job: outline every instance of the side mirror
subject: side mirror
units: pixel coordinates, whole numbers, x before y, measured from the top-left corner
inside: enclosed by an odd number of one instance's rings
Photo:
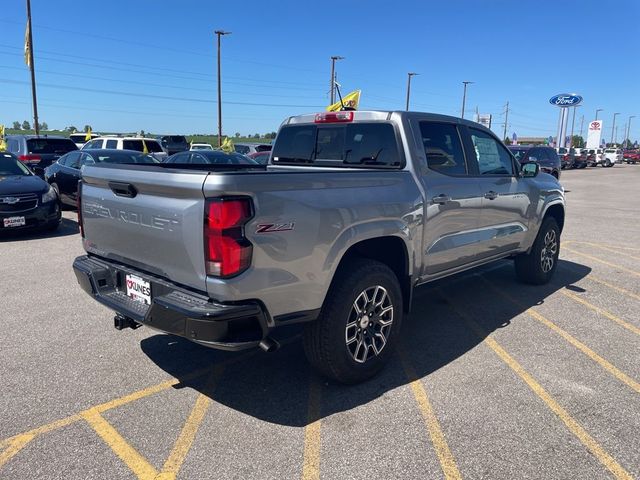
[[[537,163],[532,162],[528,162],[522,165],[522,176],[526,178],[532,178],[537,176],[540,170],[539,164]]]

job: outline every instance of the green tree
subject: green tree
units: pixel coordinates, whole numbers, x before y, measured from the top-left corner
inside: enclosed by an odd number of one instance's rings
[[[31,127],[30,123],[26,120],[22,122],[22,129],[25,130],[30,130],[31,128]]]
[[[75,126],[71,125],[65,128],[65,131],[67,131],[71,133],[77,132],[77,128]]]
[[[235,138],[240,138],[241,134],[238,132],[235,133]]]
[[[49,129],[47,128],[49,128],[47,123],[45,122],[43,122],[39,124],[40,128],[40,130],[44,130],[45,131]]]
[[[82,131],[87,132],[91,129],[92,130],[93,130],[91,126],[89,125],[85,125],[84,128],[85,129]]]
[[[256,133],[253,137],[257,139],[258,139],[260,138],[260,134],[258,133]]]
[[[20,130],[21,128],[21,123],[18,121],[14,121],[13,124],[13,129],[16,130]]]
[[[572,146],[578,148],[582,148],[585,146],[585,142],[583,137],[578,135],[574,135],[572,138]]]
[[[504,143],[507,145],[511,145],[512,144],[512,140],[508,137],[504,139]]]

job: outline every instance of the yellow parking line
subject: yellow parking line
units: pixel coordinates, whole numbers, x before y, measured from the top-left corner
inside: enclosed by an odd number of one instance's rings
[[[454,457],[449,448],[445,437],[439,422],[436,416],[426,391],[423,385],[411,364],[410,364],[403,353],[400,357],[406,375],[410,382],[410,386],[430,436],[433,445],[441,465],[442,470],[444,475],[447,480],[457,480],[462,478]]]
[[[600,314],[632,332],[636,334],[636,335],[640,335],[640,328],[637,327],[625,321],[605,310],[588,302],[577,295],[571,292],[565,290],[561,290],[562,294],[581,304],[595,312]]]
[[[603,285],[608,287],[621,293],[637,300],[640,300],[640,295],[634,293],[621,287],[612,284],[607,282],[600,278],[592,274],[588,274],[587,278]]]
[[[631,247],[627,246],[619,245],[609,245],[611,244],[604,245],[600,243],[569,240],[568,240],[566,241],[562,241],[563,245],[574,244],[581,244],[588,245],[596,247],[604,247],[617,249],[621,249],[635,251],[640,251],[640,248]]]
[[[83,418],[79,415],[75,414],[31,430],[30,431],[15,435],[6,439],[2,442],[2,446],[9,445],[0,455],[0,468],[21,450],[28,443],[34,438],[39,435],[68,425],[73,423]]]
[[[640,272],[628,269],[619,265],[611,263],[588,254],[583,253],[572,249],[563,245],[563,250],[588,258],[592,260],[609,266],[636,276],[640,276]]]
[[[640,260],[640,257],[628,254],[629,253],[623,252],[618,251],[620,250],[615,250],[607,246],[589,243],[588,244],[588,245],[616,254],[625,256],[636,260]]]
[[[198,430],[211,403],[211,395],[215,384],[222,374],[224,367],[220,366],[215,369],[210,378],[205,389],[205,393],[199,395],[193,408],[169,456],[165,462],[161,473],[156,480],[172,480],[176,478],[177,474],[190,450]]]
[[[587,431],[575,420],[571,416],[520,364],[504,350],[496,340],[489,336],[487,332],[468,316],[456,307],[442,291],[438,289],[441,295],[466,323],[500,359],[514,371],[527,385],[556,415],[578,439],[617,479],[631,480],[633,477],[589,435]]]
[[[308,408],[308,423],[304,431],[304,442],[303,463],[302,480],[318,480],[320,477],[320,466],[321,432],[320,408],[321,400],[321,386],[319,381],[315,374],[311,374],[309,385]]]
[[[566,331],[545,317],[532,308],[528,308],[517,301],[507,294],[493,286],[487,279],[479,275],[476,275],[494,291],[518,307],[523,308],[525,313],[549,328],[594,361],[620,381],[628,386],[638,393],[640,393],[640,384],[581,342],[571,335]]]
[[[116,454],[132,471],[140,480],[153,480],[159,473],[153,466],[132,447],[129,444],[117,431],[114,427],[105,420],[96,409],[90,409],[82,413],[82,416],[96,432],[112,449]]]

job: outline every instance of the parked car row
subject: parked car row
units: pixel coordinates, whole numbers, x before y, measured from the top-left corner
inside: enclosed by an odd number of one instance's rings
[[[604,167],[610,167],[618,163],[622,163],[623,159],[623,154],[621,149],[617,148],[556,148],[556,152],[560,158],[562,168],[585,168],[590,165],[594,167],[601,165]]]

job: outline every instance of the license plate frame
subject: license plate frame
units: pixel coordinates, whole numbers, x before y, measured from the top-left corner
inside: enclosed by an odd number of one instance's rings
[[[11,217],[7,217],[3,219],[3,227],[6,228],[13,228],[23,226],[27,225],[26,224],[26,217],[24,216],[13,216]]]
[[[151,287],[151,283],[138,275],[132,274],[125,274],[125,285],[126,295],[133,300],[143,303],[146,305],[151,305],[152,298]]]

